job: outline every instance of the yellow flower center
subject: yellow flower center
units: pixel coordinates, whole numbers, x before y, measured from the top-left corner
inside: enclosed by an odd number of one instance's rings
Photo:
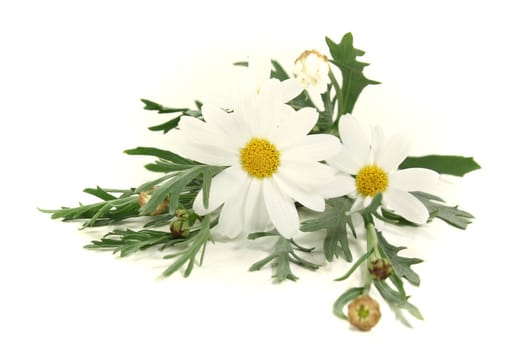
[[[388,186],[388,176],[386,172],[382,169],[376,165],[367,165],[360,170],[355,178],[357,191],[361,194],[365,196],[374,196],[377,194],[386,190]]]
[[[277,170],[280,164],[280,153],[274,145],[265,139],[259,138],[253,138],[241,149],[240,158],[242,166],[247,173],[253,177],[261,179],[273,175]]]

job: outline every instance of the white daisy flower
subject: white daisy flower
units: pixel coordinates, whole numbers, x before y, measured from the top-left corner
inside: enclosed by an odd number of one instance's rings
[[[204,121],[189,117],[183,117],[175,134],[175,151],[182,156],[209,165],[228,166],[212,179],[208,207],[204,207],[202,189],[194,201],[193,209],[200,215],[208,214],[222,206],[218,224],[215,231],[225,236],[234,237],[239,234],[267,230],[274,227],[284,236],[290,237],[299,232],[299,220],[294,200],[312,210],[323,211],[325,206],[324,198],[321,194],[322,187],[335,179],[335,170],[319,162],[335,155],[341,148],[340,140],[330,135],[307,135],[318,119],[318,113],[312,108],[306,108],[296,111],[285,103],[300,93],[302,88],[292,79],[281,82],[273,79],[262,84],[258,92],[252,91],[238,103],[230,114],[212,105],[203,105],[202,110]]]
[[[294,67],[294,75],[304,87],[315,106],[320,110],[324,110],[324,105],[321,96],[327,89],[330,80],[329,77],[330,68],[328,58],[315,50],[306,50],[296,59]]]
[[[356,118],[345,114],[339,121],[339,133],[344,146],[340,153],[326,162],[347,175],[338,175],[337,180],[327,187],[325,195],[331,197],[346,195],[356,199],[351,212],[367,207],[378,193],[383,194],[382,205],[408,220],[417,224],[425,224],[430,216],[426,207],[409,191],[429,191],[437,184],[439,176],[435,171],[419,168],[397,169],[401,162],[409,155],[409,145],[407,140],[400,135],[393,136],[386,143],[381,129],[368,130],[363,127]]]

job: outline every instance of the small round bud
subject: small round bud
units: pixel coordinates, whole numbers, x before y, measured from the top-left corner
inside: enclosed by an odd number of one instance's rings
[[[381,317],[380,307],[378,303],[368,295],[363,295],[354,299],[348,306],[348,318],[350,323],[355,327],[363,331],[367,331],[374,327],[379,321]]]
[[[189,217],[189,213],[188,210],[184,209],[177,209],[175,212],[176,217],[181,218],[187,219]]]
[[[189,236],[191,226],[189,222],[187,220],[183,219],[177,219],[170,224],[170,231],[174,236],[176,238],[185,238]]]
[[[383,280],[389,277],[391,274],[393,270],[391,263],[386,259],[380,258],[382,259],[378,259],[371,262],[368,268],[370,274],[373,279],[379,280]]]

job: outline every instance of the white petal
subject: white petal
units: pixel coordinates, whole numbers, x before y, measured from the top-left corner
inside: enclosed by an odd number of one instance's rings
[[[315,135],[309,135],[305,137],[303,141],[284,150],[282,150],[281,159],[286,160],[309,160],[320,161],[331,157],[338,153],[342,148],[341,144],[335,136],[322,134]]]
[[[370,205],[374,197],[370,196],[365,196],[364,199],[363,203],[363,207],[366,208]]]
[[[270,79],[270,75],[272,66],[270,58],[260,55],[253,55],[249,57],[248,69],[255,78],[257,87],[259,90],[265,82]]]
[[[208,124],[220,133],[222,133],[226,137],[233,148],[242,147],[249,137],[249,130],[235,113],[228,113],[217,106],[210,104],[206,104],[202,106],[202,113],[204,118]]]
[[[204,208],[203,195],[203,190],[200,191],[194,201],[193,208],[197,214],[204,215],[212,212],[225,202],[243,186],[248,181],[248,175],[238,166],[233,166],[226,169],[217,175],[212,179],[210,188],[208,208]]]
[[[395,135],[386,143],[382,149],[378,151],[378,155],[376,161],[377,165],[379,166],[388,173],[389,173],[397,169],[400,163],[408,156],[410,148],[410,144],[406,138],[400,135]]]
[[[371,136],[370,129],[362,126],[358,119],[348,114],[343,116],[342,116],[339,122],[339,131],[341,139],[345,147],[349,149],[355,162],[362,166],[366,165],[369,161],[371,149]]]
[[[392,188],[407,191],[423,191],[421,190],[431,191],[433,187],[437,185],[439,180],[439,174],[432,170],[421,168],[409,168],[407,169],[399,170],[389,175],[389,184]]]
[[[234,107],[234,112],[237,117],[238,118],[243,121],[250,134],[254,134],[257,130],[256,102],[256,94],[248,94],[240,99]]]
[[[233,101],[237,101],[241,98],[248,95],[255,96],[258,88],[255,73],[249,67],[241,66],[233,66],[233,71],[232,78],[235,82],[232,88]]]
[[[350,210],[351,213],[353,213],[362,209],[365,208],[364,203],[364,198],[361,196],[357,196]]]
[[[355,184],[355,180],[351,176],[343,175],[339,175],[335,176],[335,180],[325,186],[321,188],[321,195],[326,198],[332,198],[339,197],[344,195],[348,195],[356,190]]]
[[[374,153],[373,155],[373,159],[377,159],[379,154],[377,153],[382,149],[383,149],[385,141],[385,138],[383,130],[380,126],[375,126],[372,131],[371,148],[372,149]]]
[[[292,199],[283,194],[275,183],[273,179],[270,178],[263,181],[263,192],[264,200],[270,219],[280,233],[284,236],[289,238],[299,232],[299,219],[298,214]]]
[[[248,183],[246,194],[246,198],[244,206],[244,230],[246,233],[257,232],[263,232],[269,230],[272,225],[264,203],[262,191],[262,181],[255,179],[250,179]]]
[[[180,120],[179,125],[179,130],[189,139],[196,143],[208,144],[215,145],[215,144],[220,145],[223,137],[223,135],[216,135],[220,133],[209,124],[199,119],[187,116],[183,116]]]
[[[392,189],[383,193],[383,202],[397,214],[408,220],[417,224],[422,224],[426,223],[429,217],[428,211],[426,208],[418,199],[408,192]]]
[[[239,156],[233,153],[216,147],[211,145],[201,145],[192,143],[188,141],[180,142],[179,146],[173,147],[176,153],[186,158],[197,161],[204,164],[223,166],[230,166],[239,163]]]
[[[287,161],[282,163],[278,170],[278,174],[283,176],[292,181],[297,185],[305,189],[319,189],[333,181],[336,173],[335,169],[323,164],[312,161]]]
[[[317,111],[312,108],[303,108],[295,112],[290,106],[284,105],[283,106],[280,112],[281,116],[280,121],[277,127],[270,139],[281,149],[299,142],[310,132],[317,122],[319,116]]]
[[[322,99],[321,94],[317,88],[309,88],[307,89],[308,95],[316,108],[321,111],[324,111],[324,104]]]
[[[303,90],[302,86],[298,80],[294,78],[292,78],[279,82],[278,90],[279,96],[279,103],[286,103],[288,102],[300,94]]]
[[[256,96],[256,112],[254,124],[256,128],[254,131],[259,137],[268,138],[272,134],[279,124],[281,117],[282,103],[278,101],[279,97],[276,91],[270,90],[263,90]]]
[[[297,186],[291,181],[277,174],[274,174],[273,178],[280,189],[283,193],[289,196],[294,200],[300,203],[306,207],[312,210],[322,212],[325,208],[325,202],[323,197],[319,194],[311,191],[307,191]]]
[[[229,238],[234,238],[242,233],[243,225],[242,215],[243,205],[243,201],[241,196],[245,195],[245,193],[241,193],[241,191],[238,191],[240,196],[233,196],[225,202],[221,210],[218,223],[214,230],[222,236]]]
[[[351,150],[347,147],[343,147],[336,155],[328,159],[327,158],[327,163],[331,166],[345,173],[349,174],[356,175],[362,167],[366,165],[362,160],[356,159],[353,155]]]
[[[228,118],[228,113],[219,107],[215,105],[209,104],[204,104],[201,108],[202,114],[206,122],[217,127],[222,125]]]

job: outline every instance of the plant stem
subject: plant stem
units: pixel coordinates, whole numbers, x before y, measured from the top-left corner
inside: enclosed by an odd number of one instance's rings
[[[334,124],[337,124],[343,112],[342,113],[343,107],[343,96],[341,88],[331,69],[329,71],[329,77],[332,84],[334,88],[336,93],[336,97],[338,102],[337,107],[337,116],[335,122],[334,120]]]
[[[373,249],[373,253],[370,255],[369,260],[370,261],[381,258],[379,251],[378,244],[377,231],[376,231],[372,215],[370,214],[364,214],[363,217],[365,224],[367,236],[367,250]]]
[[[378,246],[378,242],[377,233],[373,220],[372,214],[364,214],[363,217],[365,224],[366,229],[367,245],[367,251],[373,250],[368,259],[369,264],[376,260],[381,258]],[[364,286],[363,295],[365,295],[369,292],[372,280],[371,276],[367,268],[366,278],[366,282]]]

